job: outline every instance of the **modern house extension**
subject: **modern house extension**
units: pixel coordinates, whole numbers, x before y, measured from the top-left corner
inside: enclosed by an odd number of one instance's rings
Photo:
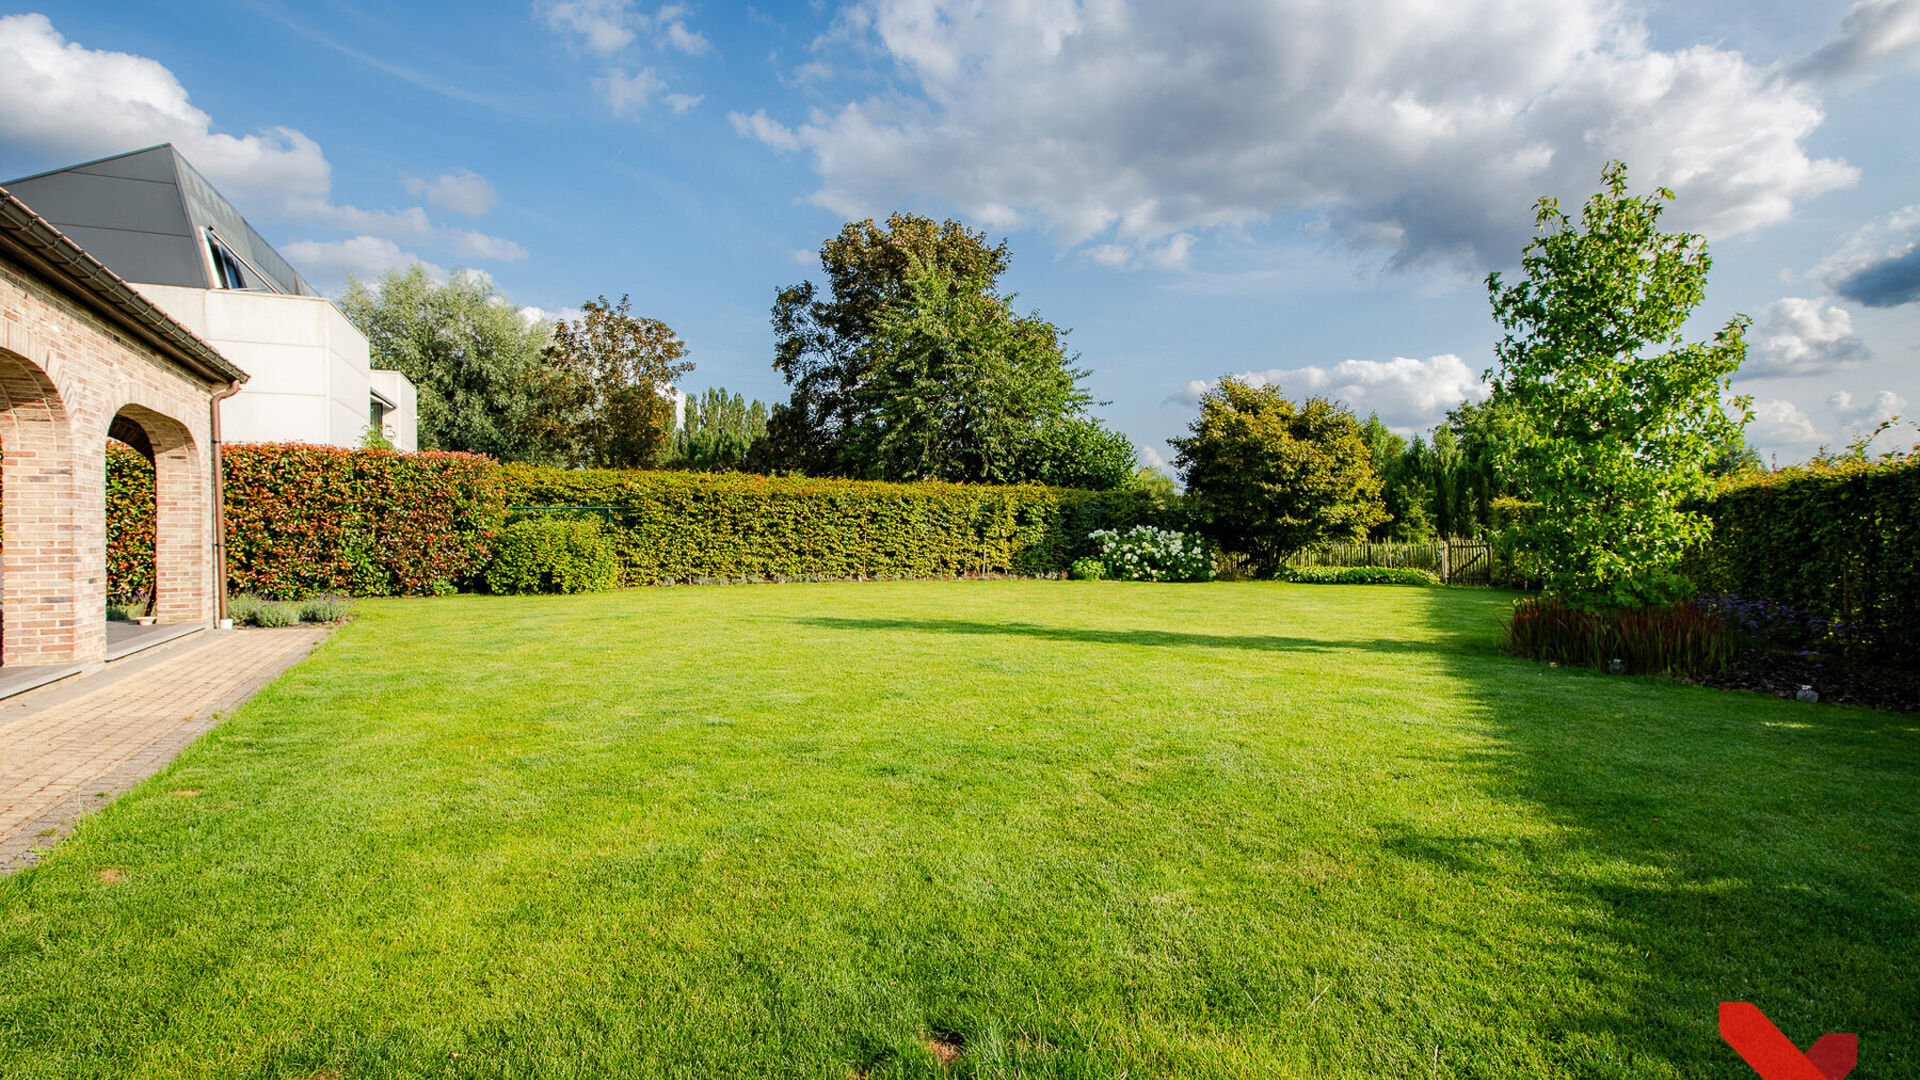
[[[4,188],[251,377],[239,394],[219,404],[223,441],[300,442],[351,447],[362,445],[373,425],[399,450],[417,449],[415,388],[402,373],[370,368],[368,340],[323,296],[309,284],[170,143],[11,181]]]

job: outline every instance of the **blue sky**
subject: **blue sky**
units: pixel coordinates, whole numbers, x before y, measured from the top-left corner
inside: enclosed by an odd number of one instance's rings
[[[1069,328],[1105,417],[1158,462],[1208,379],[1255,372],[1295,394],[1327,393],[1411,433],[1477,388],[1495,340],[1481,277],[1517,262],[1539,194],[1579,202],[1609,156],[1627,160],[1637,186],[1673,186],[1672,223],[1708,233],[1716,263],[1696,329],[1703,335],[1737,311],[1754,316],[1749,371],[1736,387],[1759,402],[1751,440],[1788,462],[1896,413],[1920,413],[1920,0],[1628,6],[1589,0],[1501,0],[1140,4],[1114,0],[902,0],[733,6],[578,0],[512,5],[258,3],[37,5],[0,16],[0,176],[15,176],[171,140],[322,287],[412,261],[485,270],[516,303],[558,313],[604,292],[677,329],[697,366],[684,387],[723,386],[779,401],[767,315],[776,290],[818,270],[811,253],[848,218],[900,209],[960,218],[1011,241],[1020,303]]]

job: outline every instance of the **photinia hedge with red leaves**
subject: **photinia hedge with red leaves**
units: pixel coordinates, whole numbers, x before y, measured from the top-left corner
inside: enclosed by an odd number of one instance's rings
[[[229,582],[233,591],[287,598],[342,592],[360,596],[429,595],[446,592],[483,571],[506,513],[498,466],[489,458],[473,454],[337,448],[302,444],[228,444],[224,453]],[[108,463],[109,592],[120,595],[152,588],[153,559],[153,466],[135,450],[109,446]]]
[[[224,451],[229,580],[233,590],[287,598],[334,592],[363,596],[430,595],[446,592],[483,571],[506,512],[497,465],[489,458],[474,454],[341,448],[298,444],[233,444]]]
[[[138,594],[151,595],[154,582],[155,509],[154,466],[141,452],[124,443],[109,439],[106,449],[106,512],[108,593],[117,599]]]

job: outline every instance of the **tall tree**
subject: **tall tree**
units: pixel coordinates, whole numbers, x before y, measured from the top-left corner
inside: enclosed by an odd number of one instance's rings
[[[1193,521],[1223,549],[1249,556],[1259,572],[1271,573],[1294,551],[1328,539],[1362,539],[1387,516],[1371,452],[1350,409],[1313,397],[1296,406],[1276,387],[1255,385],[1225,376],[1200,399],[1200,416],[1191,423],[1189,436],[1171,440],[1186,486],[1185,505]]]
[[[684,360],[685,344],[662,321],[632,316],[628,296],[615,305],[602,296],[584,305],[581,318],[556,324],[540,379],[538,441],[569,465],[596,468],[645,468],[655,464],[674,426],[673,382],[694,366]]]
[[[848,456],[854,434],[862,425],[871,400],[861,393],[870,376],[871,342],[885,310],[909,293],[909,276],[915,262],[961,280],[995,280],[1007,267],[1009,255],[1005,242],[989,247],[984,235],[954,220],[938,223],[919,215],[894,213],[882,227],[871,219],[848,223],[819,249],[827,286],[824,295],[808,280],[779,291],[774,305],[775,367],[793,388],[789,402],[776,408],[770,422],[770,441],[788,467],[820,474],[855,475],[865,470]]]
[[[996,284],[1008,261],[1007,245],[989,246],[984,235],[953,222],[895,213],[883,227],[870,220],[848,224],[820,250],[830,289],[824,297],[808,282],[782,291],[775,303],[776,366],[793,386],[791,399],[770,417],[766,456],[781,467],[825,474],[885,479],[937,478],[981,482],[1038,482],[1112,487],[1124,483],[1133,463],[1131,442],[1098,426],[1084,411],[1091,403],[1063,346],[1064,332],[1035,314],[1021,315]]]
[[[1014,315],[1010,298],[996,295],[985,275],[962,276],[912,258],[906,292],[882,308],[861,354],[867,376],[854,396],[861,406],[847,440],[850,463],[870,478],[1002,482],[1017,480],[1022,453],[1043,425],[1077,413],[1090,399],[1076,385],[1082,373],[1068,367],[1057,328],[1039,318]]]
[[[527,431],[534,412],[534,378],[552,331],[550,324],[526,321],[486,275],[457,271],[446,282],[435,284],[417,264],[404,271],[391,271],[372,286],[351,278],[341,302],[342,313],[368,338],[373,366],[401,371],[417,388],[418,443],[422,449],[471,451],[513,461],[538,456]]]
[[[1540,509],[1521,525],[1521,542],[1549,591],[1583,607],[1632,606],[1669,601],[1686,587],[1676,568],[1688,547],[1704,538],[1710,523],[1686,504],[1711,486],[1702,466],[1737,434],[1748,416],[1746,399],[1737,401],[1738,421],[1725,411],[1731,378],[1744,357],[1747,317],[1735,316],[1707,342],[1686,343],[1683,322],[1702,299],[1710,260],[1704,238],[1657,228],[1669,190],[1642,197],[1628,195],[1626,167],[1616,160],[1603,170],[1602,191],[1587,201],[1577,226],[1550,197],[1539,201],[1535,218],[1541,233],[1525,250],[1522,281],[1508,286],[1497,272],[1486,279],[1494,314],[1507,334],[1496,347],[1495,400],[1511,402],[1524,420],[1514,455],[1522,487]]]
[[[1389,430],[1375,413],[1361,427],[1362,438],[1368,445],[1376,472],[1381,479],[1383,504],[1389,516],[1370,531],[1375,540],[1412,541],[1431,539],[1435,533],[1430,511],[1434,496],[1427,467],[1428,454],[1424,443],[1416,436],[1412,443]]]
[[[769,412],[763,402],[755,400],[749,404],[740,393],[729,394],[724,388],[710,388],[700,394],[687,397],[682,408],[681,422],[669,444],[666,466],[701,471],[737,471],[747,468],[757,444],[765,437]]]

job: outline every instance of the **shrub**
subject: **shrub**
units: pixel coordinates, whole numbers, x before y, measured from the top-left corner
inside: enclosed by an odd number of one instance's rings
[[[1556,597],[1531,597],[1516,602],[1506,629],[1506,649],[1515,655],[1583,667],[1606,668],[1610,660],[1623,660],[1629,672],[1702,679],[1723,671],[1734,655],[1734,640],[1724,615],[1711,608],[1688,601],[1664,606],[1596,611],[1579,609]]]
[[[1429,586],[1441,586],[1442,580],[1431,571],[1416,568],[1360,566],[1348,567],[1326,566],[1282,566],[1275,575],[1277,580],[1309,584],[1374,584]]]
[[[351,615],[351,605],[346,597],[334,595],[308,599],[299,605],[300,617],[303,622],[328,623],[342,622]]]
[[[1096,492],[1022,485],[1002,486],[924,482],[910,484],[734,474],[558,469],[513,464],[502,469],[508,498],[517,505],[609,506],[611,541],[627,584],[754,580],[928,579],[976,574],[1047,575],[1065,572],[1074,558],[1092,553],[1089,532],[1154,519],[1150,496],[1132,491]]]
[[[301,608],[298,603],[283,601],[263,601],[256,602],[251,608],[249,621],[251,625],[263,628],[284,628],[298,625],[301,621]]]
[[[1206,542],[1195,536],[1141,524],[1125,531],[1097,530],[1089,536],[1098,545],[1101,560],[1113,578],[1122,580],[1145,581],[1208,581],[1214,577],[1214,555]]]
[[[619,572],[613,549],[598,522],[538,517],[509,524],[497,543],[495,555],[485,574],[488,590],[501,594],[560,593],[566,594],[607,590],[618,586]]]
[[[1069,569],[1069,577],[1074,580],[1093,581],[1102,580],[1108,576],[1106,565],[1098,559],[1089,557],[1085,557],[1074,560]]]
[[[300,597],[333,593],[368,596],[436,594],[484,568],[494,538],[505,518],[497,465],[477,455],[433,452],[412,454],[376,449],[348,449],[297,444],[234,444],[224,451],[229,578],[233,588],[275,596]]]

